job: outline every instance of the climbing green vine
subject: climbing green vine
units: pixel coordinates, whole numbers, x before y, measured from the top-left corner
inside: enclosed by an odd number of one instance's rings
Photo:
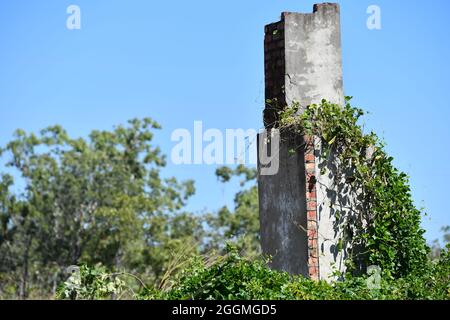
[[[359,121],[364,114],[363,110],[350,106],[351,97],[347,97],[345,107],[322,100],[321,104],[313,104],[300,111],[300,106],[296,103],[280,112],[279,125],[281,131],[295,134],[315,136],[317,147],[321,149],[320,174],[327,174],[327,169],[333,168],[333,179],[337,190],[348,190],[356,196],[358,204],[351,208],[352,216],[346,219],[345,232],[342,241],[349,244],[350,254],[347,262],[351,266],[350,270],[357,270],[359,265],[379,265],[386,276],[397,278],[423,269],[427,262],[428,247],[423,236],[424,231],[420,225],[422,212],[415,207],[412,199],[407,175],[395,168],[393,164],[393,158],[387,155],[382,140],[373,132],[365,133]],[[335,211],[337,220],[346,218],[341,217],[342,212]]]

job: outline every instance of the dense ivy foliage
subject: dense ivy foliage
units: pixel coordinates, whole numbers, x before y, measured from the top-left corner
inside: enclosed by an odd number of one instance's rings
[[[414,206],[407,176],[394,167],[392,157],[388,156],[384,148],[384,143],[372,132],[365,134],[359,122],[365,111],[350,105],[350,97],[348,97],[345,107],[322,100],[321,104],[309,106],[299,114],[300,105],[295,104],[280,113],[280,129],[296,134],[314,136],[320,139],[322,163],[336,162],[335,182],[345,181],[345,188],[351,188],[358,197],[358,201],[363,204],[352,208],[358,218],[344,222],[351,225],[351,230],[343,240],[349,242],[353,248],[363,248],[358,252],[354,252],[348,261],[350,265],[357,261],[381,267],[385,276],[399,278],[414,272],[422,271],[427,261],[428,248],[423,236],[424,232],[420,225],[422,212]]]

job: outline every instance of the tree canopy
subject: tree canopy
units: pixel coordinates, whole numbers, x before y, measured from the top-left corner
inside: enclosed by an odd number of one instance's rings
[[[72,139],[61,126],[54,126],[44,129],[37,136],[17,129],[14,139],[1,151],[7,160],[7,166],[14,169],[25,186],[20,194],[12,194],[10,189],[14,182],[11,175],[3,175],[0,185],[0,268],[2,278],[8,277],[16,287],[5,288],[4,280],[0,290],[15,291],[22,298],[26,298],[36,289],[38,295],[54,293],[58,284],[65,278],[64,269],[71,265],[102,263],[106,267],[123,268],[155,278],[159,278],[170,255],[166,253],[198,238],[199,224],[195,217],[180,212],[186,201],[195,191],[193,181],[178,182],[174,177],[164,178],[160,172],[166,162],[158,147],[152,146],[153,130],[160,128],[159,124],[148,118],[130,120],[126,126],[118,126],[111,131],[93,131],[87,139]]]

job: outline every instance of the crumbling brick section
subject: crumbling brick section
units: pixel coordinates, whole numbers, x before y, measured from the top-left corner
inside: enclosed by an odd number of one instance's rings
[[[319,259],[318,236],[318,226],[317,203],[316,176],[316,171],[314,139],[312,136],[305,136],[305,151],[304,155],[305,159],[306,189],[307,215],[307,226],[308,248],[308,263],[309,275],[311,279],[318,280],[320,276],[319,269]]]
[[[271,128],[276,127],[278,116],[278,112],[284,108],[286,104],[284,85],[285,83],[285,48],[284,25],[284,18],[280,21],[265,26],[264,52],[265,62],[265,92],[266,104],[264,112],[264,123],[266,128]]]

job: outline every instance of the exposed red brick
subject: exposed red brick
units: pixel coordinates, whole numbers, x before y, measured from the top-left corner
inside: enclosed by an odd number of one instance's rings
[[[279,22],[266,25],[265,30],[265,38],[264,43],[265,51],[265,55],[264,59],[265,63],[265,79],[274,80],[270,83],[266,82],[265,91],[265,99],[274,101],[277,100],[278,104],[274,106],[270,103],[266,103],[266,108],[264,114],[264,121],[266,128],[270,128],[275,127],[279,117],[276,109],[282,110],[286,104],[286,100],[284,91],[281,88],[285,80],[285,54],[284,56],[285,42],[284,21],[279,21]]]
[[[317,249],[318,247],[318,239],[316,238],[311,238],[313,239],[309,239],[309,248],[313,249]],[[310,256],[312,256],[317,257],[316,252],[310,252]]]
[[[308,210],[307,213],[307,219],[311,221],[316,221],[317,217],[317,213],[316,210]]]
[[[309,262],[310,266],[318,266],[318,261],[319,263],[318,257],[310,256],[308,259],[308,264]]]
[[[317,266],[311,266],[310,264],[309,268],[309,272],[310,278],[314,280],[318,280],[319,278],[319,267]]]
[[[308,237],[309,239],[313,239],[317,237],[317,230],[308,230]]]
[[[315,220],[308,220],[307,223],[307,229],[316,230],[318,229],[318,226],[317,219],[313,219]]]
[[[306,163],[311,162],[315,162],[315,157],[313,153],[309,153],[305,154],[305,161]]]
[[[307,210],[316,210],[317,206],[317,202],[315,201],[308,201],[307,204]]]
[[[314,136],[304,135],[305,147],[305,154],[304,158],[305,162],[306,188],[307,220],[308,253],[309,258],[308,261],[308,265],[310,278],[315,280],[319,279],[319,261],[318,238],[318,224],[317,205],[316,182],[316,172],[314,148]]]
[[[313,191],[307,191],[306,196],[307,199],[315,199],[317,198],[317,194],[315,190],[311,190]]]

